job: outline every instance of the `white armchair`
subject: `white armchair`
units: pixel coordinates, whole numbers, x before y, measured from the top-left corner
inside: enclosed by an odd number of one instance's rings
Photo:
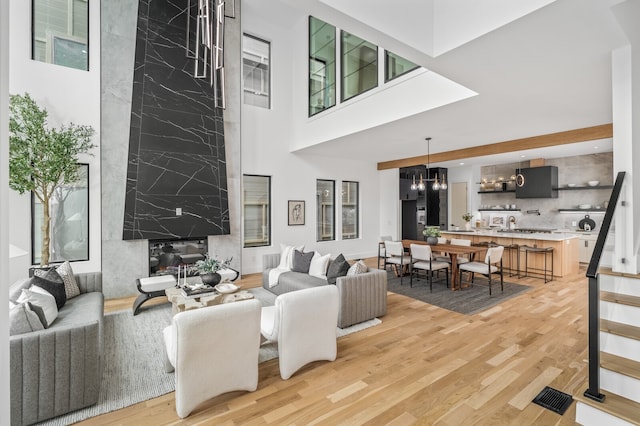
[[[261,303],[256,299],[212,306],[178,313],[173,318],[172,324],[163,330],[168,360],[175,369],[175,388],[176,410],[179,417],[186,418],[200,403],[227,392],[239,390],[255,391],[258,383],[258,363],[260,340],[260,321]]]
[[[337,327],[339,296],[336,285],[325,285],[316,287],[289,292],[278,296],[275,301],[275,306],[263,307],[261,321],[261,333],[268,341],[277,342],[278,346],[280,374],[283,380],[288,380],[298,369],[311,362],[321,360],[335,361],[337,354]]]

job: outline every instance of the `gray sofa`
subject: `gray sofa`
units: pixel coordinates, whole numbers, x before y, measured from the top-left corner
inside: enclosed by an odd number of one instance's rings
[[[57,318],[48,329],[10,336],[10,404],[12,425],[28,425],[94,404],[98,399],[102,374],[101,363],[103,344],[104,300],[101,273],[82,273],[75,275],[81,294],[68,300],[60,310]],[[10,299],[14,300],[29,283],[25,280],[16,283],[10,287]]]
[[[338,321],[338,327],[343,328],[371,319],[385,315],[387,308],[387,275],[385,271],[370,268],[366,273],[350,276],[338,277],[336,283],[339,293],[340,303]],[[290,271],[282,273],[279,277],[278,284],[273,287],[269,288],[269,271],[280,264],[280,253],[263,255],[263,288],[277,295],[292,291],[323,285],[329,285],[326,280],[303,273]]]

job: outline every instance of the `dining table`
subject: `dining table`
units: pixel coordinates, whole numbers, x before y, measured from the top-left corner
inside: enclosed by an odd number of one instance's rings
[[[433,252],[434,251],[445,253],[450,257],[451,263],[451,290],[454,291],[461,289],[460,283],[459,282],[458,255],[468,255],[471,261],[476,253],[480,253],[487,250],[487,246],[465,246],[449,244],[441,244],[439,243],[431,246]],[[422,240],[402,240],[403,246],[405,249],[409,250],[411,244],[416,244],[427,245],[427,242]]]

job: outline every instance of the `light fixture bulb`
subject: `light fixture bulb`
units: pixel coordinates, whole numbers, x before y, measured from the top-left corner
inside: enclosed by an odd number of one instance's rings
[[[415,178],[415,173],[413,176],[413,180],[411,185],[410,188],[412,190],[417,190],[418,186],[417,186]]]
[[[449,187],[448,186],[446,182],[446,176],[443,172],[442,182],[440,186],[440,189],[445,190]]]
[[[440,190],[441,186],[438,180],[438,175],[436,172],[435,179],[435,180],[432,186],[432,189],[436,191],[439,190]]]
[[[425,185],[422,174],[421,172],[419,182],[417,186],[418,190],[423,191],[425,189]]]

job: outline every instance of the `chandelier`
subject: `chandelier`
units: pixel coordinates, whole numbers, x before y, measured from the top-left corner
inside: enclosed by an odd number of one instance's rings
[[[194,70],[193,77],[199,79],[208,79],[213,90],[215,107],[225,109],[226,105],[225,98],[224,42],[224,32],[225,0],[189,0],[187,8],[188,12],[187,21],[186,50],[186,56],[194,60]],[[192,41],[191,37],[190,23],[192,19],[196,22],[195,36]],[[197,1],[197,5],[192,6],[192,1]]]
[[[421,172],[420,174],[419,181],[416,183],[415,173],[413,179],[411,186],[410,185],[411,190],[418,190],[422,191],[427,187],[425,182],[429,182],[433,181],[432,188],[434,191],[445,190],[449,187],[446,181],[446,176],[443,172],[441,181],[439,178],[437,172],[434,179],[429,179],[430,161],[430,145],[431,137],[424,138],[427,142],[427,176],[425,180]]]

